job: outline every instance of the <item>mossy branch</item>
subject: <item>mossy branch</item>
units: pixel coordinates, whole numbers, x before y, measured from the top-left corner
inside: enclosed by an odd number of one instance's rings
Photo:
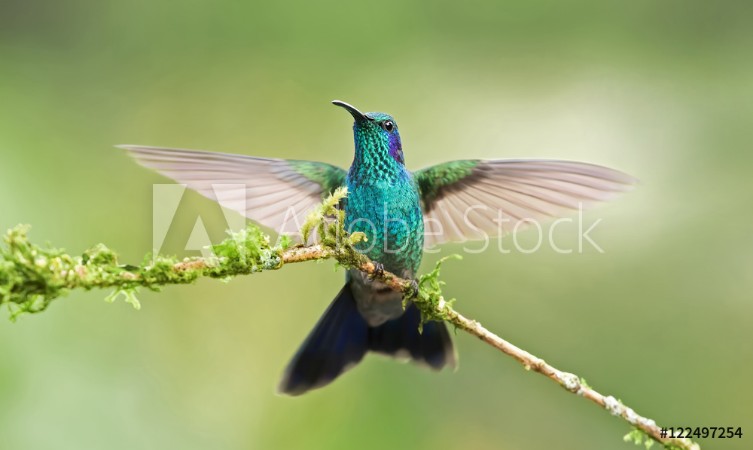
[[[443,284],[439,279],[441,260],[433,271],[419,277],[418,292],[414,292],[415,283],[386,271],[377,273],[377,266],[367,257],[355,250],[355,244],[366,238],[358,232],[348,236],[344,229],[343,212],[336,207],[346,194],[345,189],[339,189],[308,217],[301,231],[305,242],[316,232],[319,244],[293,247],[288,239],[275,246],[271,245],[269,238],[253,225],[239,232],[231,232],[228,238],[212,247],[212,256],[208,258],[193,257],[180,260],[159,255],[149,256],[138,266],[119,264],[115,252],[100,244],[78,256],[72,256],[58,249],[38,247],[28,241],[28,226],[17,226],[6,233],[0,252],[0,304],[9,308],[11,321],[23,313],[37,313],[46,309],[52,301],[76,289],[110,288],[115,290],[106,298],[111,301],[121,295],[136,308],[141,307],[135,295],[140,287],[155,291],[166,285],[191,283],[201,277],[225,279],[267,270],[278,270],[286,264],[332,258],[345,268],[357,269],[379,279],[417,305],[425,321],[432,320],[445,321],[481,340],[521,363],[525,369],[540,373],[557,383],[568,391],[589,400],[631,424],[634,428],[624,439],[649,447],[655,441],[671,449],[700,450],[699,445],[687,439],[662,438],[658,427],[654,421],[638,414],[613,396],[605,396],[587,385],[583,379],[571,373],[562,371],[489,331],[477,321],[466,318],[452,307],[452,302],[444,299],[441,288]]]

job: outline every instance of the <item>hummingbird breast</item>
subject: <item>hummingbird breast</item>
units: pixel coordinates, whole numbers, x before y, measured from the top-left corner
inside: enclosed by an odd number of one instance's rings
[[[421,262],[423,251],[424,229],[422,210],[417,186],[410,172],[404,169],[393,177],[376,179],[356,180],[349,174],[347,181],[349,194],[345,205],[345,227],[348,232],[363,232],[368,240],[357,244],[356,248],[373,260],[382,263],[386,270],[405,278],[413,278]],[[402,315],[402,296],[383,284],[365,277],[359,271],[350,271],[348,278],[352,285],[355,298],[361,313],[372,327]]]
[[[414,274],[420,264],[423,251],[424,227],[419,193],[411,174],[406,170],[404,175],[393,179],[382,179],[366,182],[351,183],[348,179],[348,195],[345,207],[345,227],[348,232],[363,232],[368,239],[358,244],[357,249],[374,260],[383,264],[385,269],[398,274],[407,269]]]

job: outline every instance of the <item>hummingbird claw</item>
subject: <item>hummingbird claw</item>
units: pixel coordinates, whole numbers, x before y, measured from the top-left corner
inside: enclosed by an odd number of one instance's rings
[[[374,270],[370,277],[373,279],[382,278],[384,275],[385,269],[383,264],[378,262],[373,262],[374,268]]]
[[[417,280],[413,278],[410,282],[410,287],[409,298],[415,298],[418,296],[419,290],[419,285]]]

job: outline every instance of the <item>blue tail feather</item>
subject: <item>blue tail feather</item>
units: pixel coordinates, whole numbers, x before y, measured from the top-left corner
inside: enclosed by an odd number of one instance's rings
[[[435,370],[439,370],[448,365],[454,367],[456,362],[453,345],[445,324],[441,322],[432,321],[424,323],[422,332],[419,332],[420,312],[414,304],[410,304],[401,317],[389,321],[377,327],[369,328],[369,350],[393,356],[409,355],[414,362],[423,363]]]
[[[300,395],[309,390],[324,386],[332,381],[348,368],[353,366],[362,359],[367,350],[368,325],[358,312],[350,287],[347,283],[322,316],[289,364],[286,370],[279,388],[281,392],[290,395]]]
[[[409,355],[412,360],[423,363],[437,371],[447,365],[455,366],[455,357],[452,342],[444,322],[431,322],[423,324],[423,332],[419,333],[420,312],[415,305],[410,304],[402,316],[375,327],[369,327],[359,312],[349,284],[346,284],[319,320],[287,367],[279,388],[280,392],[290,395],[300,395],[310,390],[327,385],[349,368],[359,363],[368,350],[394,356]]]

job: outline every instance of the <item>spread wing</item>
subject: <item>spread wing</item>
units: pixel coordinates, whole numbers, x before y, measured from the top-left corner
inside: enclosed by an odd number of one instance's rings
[[[321,199],[345,183],[346,170],[324,163],[307,161],[261,158],[242,155],[130,145],[118,146],[124,149],[142,165],[158,172],[237,212],[278,232],[296,232],[310,210],[321,202]]]
[[[463,241],[482,238],[486,236],[496,237],[500,230],[506,233],[519,229],[533,221],[562,216],[568,212],[598,202],[608,200],[620,193],[630,189],[636,180],[621,172],[601,166],[577,162],[550,160],[459,160],[436,165],[417,171],[414,175],[420,191],[423,204],[425,227],[425,247],[449,241]]]

